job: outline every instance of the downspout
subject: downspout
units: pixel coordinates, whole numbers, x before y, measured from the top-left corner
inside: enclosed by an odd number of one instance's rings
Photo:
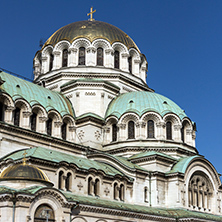
[[[12,222],[15,222],[15,213],[16,199],[16,193],[14,192],[13,191],[12,196],[13,207],[12,218]]]
[[[149,171],[149,201],[150,205],[149,203],[150,207],[152,206],[151,201],[151,173]]]

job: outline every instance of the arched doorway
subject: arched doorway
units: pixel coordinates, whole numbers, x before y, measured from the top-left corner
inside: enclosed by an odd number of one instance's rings
[[[55,216],[54,212],[52,208],[46,204],[43,204],[41,205],[36,209],[34,217],[34,222],[44,222],[42,221],[47,222],[45,221],[51,222],[55,222]]]

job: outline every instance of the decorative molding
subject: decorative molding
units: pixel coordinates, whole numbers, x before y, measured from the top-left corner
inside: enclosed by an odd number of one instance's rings
[[[98,130],[96,130],[95,133],[95,137],[98,141],[99,140],[101,139],[101,135],[102,135],[100,131]]]
[[[96,96],[96,93],[94,92],[85,92],[85,95],[88,96]]]

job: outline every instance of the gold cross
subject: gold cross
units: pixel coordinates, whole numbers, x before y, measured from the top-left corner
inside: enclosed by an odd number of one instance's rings
[[[23,165],[27,164],[26,163],[26,153],[27,155],[26,149],[23,154],[24,158],[23,159]]]
[[[93,19],[93,13],[97,12],[96,11],[95,9],[93,12],[93,7],[90,8],[90,13],[87,14],[88,17],[90,14],[90,18],[89,21],[94,21],[96,19]]]

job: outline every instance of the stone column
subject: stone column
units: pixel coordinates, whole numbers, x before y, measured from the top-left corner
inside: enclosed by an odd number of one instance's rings
[[[156,124],[157,130],[157,132],[156,139],[161,140],[165,140],[166,139],[166,135],[165,128],[166,126],[164,122],[160,122]]]
[[[67,135],[67,140],[71,142],[75,142],[75,137],[76,127],[74,126],[68,126]]]
[[[77,66],[78,64],[78,59],[77,52],[78,52],[77,48],[69,48],[68,64],[68,67]]]
[[[117,125],[119,129],[119,141],[123,141],[127,138],[126,133],[126,124],[119,124]]]
[[[52,129],[52,136],[54,136],[60,138],[61,138],[61,127],[63,123],[61,122],[54,122],[54,129]]]
[[[42,68],[41,73],[43,74],[49,71],[49,61],[48,63],[49,59],[47,56],[43,56],[42,59]]]
[[[49,119],[46,117],[39,117],[39,122],[38,120],[39,123],[36,128],[37,132],[46,134],[46,121]]]
[[[110,127],[105,126],[103,127],[104,135],[104,139],[103,143],[106,144],[110,142],[111,142],[111,136],[110,131]]]
[[[137,121],[135,125],[136,125],[136,136],[135,134],[137,140],[138,139],[145,139],[146,138],[145,135],[145,129],[144,129],[146,125],[147,124],[143,121]]]
[[[172,137],[173,135],[173,140],[177,142],[182,142],[181,137],[181,130],[182,126],[180,125],[174,125],[173,128],[174,129],[173,133]]]
[[[60,54],[61,56],[61,52],[59,51],[54,51],[53,54],[54,55],[53,68],[52,70],[55,70],[61,68],[62,64],[62,63],[61,59],[62,61]]]
[[[141,67],[139,67],[141,60],[140,59],[136,59],[134,60],[133,61],[133,65],[132,70],[133,74],[139,77],[139,68]]]
[[[13,124],[13,112],[15,108],[16,107],[11,106],[7,106],[5,112],[4,121],[9,124]]]
[[[113,55],[114,51],[113,49],[106,49],[105,52],[105,64],[104,62],[105,67],[110,68],[114,68],[114,53]]]
[[[89,66],[95,66],[96,64],[96,48],[94,47],[88,47],[86,50],[86,65]]]
[[[194,130],[190,129],[186,129],[185,132],[185,141],[187,144],[192,146],[193,145],[192,142],[192,131]]]
[[[120,65],[120,69],[126,72],[129,72],[129,68],[128,61],[129,54],[127,53],[121,53]]]
[[[146,73],[147,69],[146,65],[145,65],[141,67],[140,72],[140,76],[143,81],[146,82]]]
[[[23,128],[30,129],[30,117],[32,113],[28,111],[23,111],[22,114],[21,125]]]

